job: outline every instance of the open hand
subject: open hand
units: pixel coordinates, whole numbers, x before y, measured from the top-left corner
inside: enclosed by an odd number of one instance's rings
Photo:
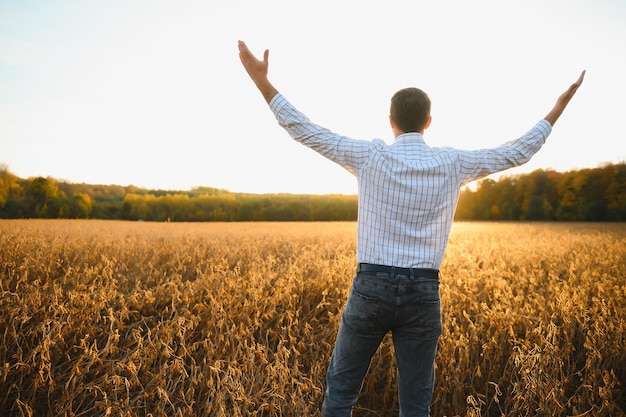
[[[586,71],[582,71],[582,72],[578,79],[575,83],[571,84],[569,88],[563,93],[559,96],[556,103],[552,109],[545,118],[551,125],[554,125],[557,120],[560,116],[582,83],[585,75]]]
[[[238,41],[239,57],[246,71],[252,80],[263,95],[266,101],[269,102],[273,96],[277,94],[277,91],[268,80],[268,71],[269,63],[268,59],[269,55],[269,50],[264,50],[263,60],[260,60],[254,56],[245,43],[242,40]]]
[[[564,107],[567,105],[578,89],[582,83],[585,75],[586,71],[583,70],[577,81],[574,83],[559,97],[557,101]]]
[[[262,80],[263,78],[267,78],[268,70],[268,64],[269,50],[265,50],[262,61],[256,58],[251,52],[245,43],[245,41],[238,41],[239,55],[241,61],[248,74],[249,74],[253,81]]]

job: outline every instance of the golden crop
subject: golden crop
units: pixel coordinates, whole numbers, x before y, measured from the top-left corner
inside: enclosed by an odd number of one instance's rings
[[[325,372],[356,261],[354,223],[275,223],[189,224],[27,220],[0,222],[0,415],[49,416],[317,416],[323,393]],[[445,327],[439,345],[433,416],[620,416],[626,408],[626,224],[456,223],[444,261],[441,291]],[[354,416],[397,416],[395,367],[391,339],[387,337],[375,356]]]

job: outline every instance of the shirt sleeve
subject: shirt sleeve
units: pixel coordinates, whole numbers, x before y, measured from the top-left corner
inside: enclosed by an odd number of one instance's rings
[[[323,127],[313,123],[303,114],[296,109],[284,96],[278,94],[268,103],[278,121],[279,125],[285,129],[293,139],[310,148],[327,158],[342,166],[355,175],[367,161],[372,143],[367,141],[352,139],[335,133]]]
[[[530,130],[525,134],[519,138],[508,142],[498,147],[494,148],[471,151],[458,151],[460,170],[463,185],[491,174],[497,172],[513,167],[521,165],[529,161],[534,154],[538,152],[545,142],[551,131],[552,126],[547,120],[541,120]]]

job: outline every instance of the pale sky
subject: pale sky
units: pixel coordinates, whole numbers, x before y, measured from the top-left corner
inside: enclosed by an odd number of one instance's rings
[[[218,1],[60,1],[0,0],[0,161],[19,177],[47,176],[79,183],[133,185],[150,188],[185,190],[195,186],[212,186],[236,192],[356,193],[356,179],[346,171],[292,140],[280,127],[238,61],[237,39],[245,40],[256,55],[270,48],[270,79],[281,92],[314,121],[347,136],[367,140],[378,138],[393,142],[388,123],[389,99],[396,90],[410,86],[422,88],[431,97],[433,122],[424,137],[430,145],[471,149],[495,146],[523,134],[548,112],[557,98],[586,68],[587,78],[542,149],[529,164],[504,173],[526,172],[540,168],[564,171],[626,161],[626,133],[622,125],[626,100],[626,2],[622,0],[480,1],[355,1],[319,0],[312,2],[240,0]]]

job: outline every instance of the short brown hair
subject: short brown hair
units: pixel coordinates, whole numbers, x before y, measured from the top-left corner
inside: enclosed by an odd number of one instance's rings
[[[390,114],[397,127],[402,131],[406,133],[411,132],[422,132],[426,125],[430,114],[431,102],[427,94],[418,88],[411,87],[400,90],[394,94],[391,100]]]

